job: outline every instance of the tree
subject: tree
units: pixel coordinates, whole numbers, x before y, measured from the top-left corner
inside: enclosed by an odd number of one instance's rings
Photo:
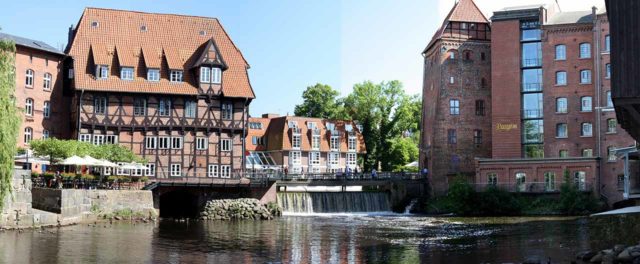
[[[390,158],[389,163],[393,170],[394,171],[398,171],[409,170],[404,166],[407,164],[417,160],[419,153],[417,145],[412,138],[404,137],[397,137],[390,140],[390,149],[388,150]]]
[[[48,139],[38,140],[33,140],[30,144],[31,149],[35,155],[40,156],[49,156],[50,162],[53,164],[55,160],[67,158],[75,154],[76,149],[75,144],[71,144],[68,140],[60,140],[53,138]]]
[[[105,159],[114,162],[130,162],[134,161],[139,162],[144,162],[144,160],[134,154],[130,149],[118,144],[105,144],[97,146],[87,142],[82,142],[75,140],[61,140],[53,138],[45,139],[33,140],[30,145],[35,154],[39,156],[49,156],[52,164],[53,164],[58,160],[64,159],[74,155],[83,157],[88,155],[98,159]]]
[[[318,83],[313,86],[308,86],[306,90],[303,93],[303,103],[295,106],[294,113],[297,116],[331,119],[340,119],[341,107],[337,100],[339,92],[333,89],[328,85]]]
[[[15,91],[15,70],[14,66],[15,56],[15,45],[13,42],[0,40],[0,114],[0,143],[0,210],[4,205],[4,198],[12,192],[12,187],[11,182],[13,177],[14,157],[17,152],[17,143],[20,121],[14,95]]]

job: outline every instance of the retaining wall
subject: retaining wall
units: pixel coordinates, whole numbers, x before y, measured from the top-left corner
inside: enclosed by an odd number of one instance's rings
[[[136,212],[148,214],[153,208],[153,197],[151,191],[137,190],[91,190],[59,189],[33,188],[32,192],[33,202],[33,208],[61,214],[63,217],[76,216],[85,213],[111,213],[118,210],[129,209],[136,213]]]

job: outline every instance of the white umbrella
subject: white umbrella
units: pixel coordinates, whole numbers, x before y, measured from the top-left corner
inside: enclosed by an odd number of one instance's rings
[[[405,167],[419,167],[419,165],[418,161],[413,161],[415,162],[412,162],[408,164],[405,165]]]
[[[92,157],[87,155],[88,156],[84,156],[84,160],[91,164],[89,165],[94,166],[102,166],[102,165],[101,161]]]
[[[104,159],[100,160],[99,159],[100,166],[105,167],[119,167],[119,165],[117,164]]]
[[[90,166],[93,165],[92,163],[80,157],[74,155],[58,163],[58,164],[65,165],[77,165],[79,166],[86,165]]]
[[[145,165],[134,162],[132,163],[126,163],[118,167],[121,169],[126,170],[146,169],[147,169]]]

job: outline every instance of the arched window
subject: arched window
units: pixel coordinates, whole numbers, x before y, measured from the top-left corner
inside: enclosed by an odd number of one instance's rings
[[[24,131],[24,143],[27,144],[32,140],[33,132],[32,128],[30,127],[26,127]]]
[[[33,116],[33,108],[34,102],[32,98],[27,98],[25,102],[25,115],[29,116]]]
[[[457,51],[452,49],[453,50],[449,50],[447,54],[448,58],[449,59],[454,60],[452,59],[456,59],[457,53],[456,55]]]
[[[519,172],[515,174],[516,182],[516,190],[522,192],[522,191],[526,191],[526,173],[522,172]]]
[[[27,70],[26,71],[26,76],[25,85],[28,87],[33,87],[33,86],[34,71],[30,69]]]
[[[43,114],[44,118],[48,118],[50,117],[51,109],[51,105],[49,101],[45,101],[43,107]]]
[[[581,43],[579,46],[580,50],[579,57],[582,58],[591,58],[591,47],[590,43]]]
[[[43,83],[43,87],[45,90],[49,90],[51,89],[52,75],[50,73],[46,73],[44,74]]]

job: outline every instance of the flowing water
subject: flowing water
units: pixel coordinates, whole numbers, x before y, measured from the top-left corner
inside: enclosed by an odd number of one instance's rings
[[[600,249],[619,243],[637,243],[640,239],[640,217],[574,218],[440,218],[394,214],[346,214],[332,215],[322,214],[313,216],[287,216],[271,221],[240,221],[178,222],[163,220],[155,224],[105,223],[95,225],[80,225],[42,230],[12,231],[0,232],[0,263],[223,263],[227,264],[246,263],[441,263],[520,262],[528,257],[535,256],[544,261],[550,260],[554,263],[569,263],[575,252],[589,248]]]
[[[283,209],[284,213],[289,215],[298,214],[327,213],[353,213],[376,212],[390,212],[390,206],[388,194],[384,192],[278,192],[278,203]]]

